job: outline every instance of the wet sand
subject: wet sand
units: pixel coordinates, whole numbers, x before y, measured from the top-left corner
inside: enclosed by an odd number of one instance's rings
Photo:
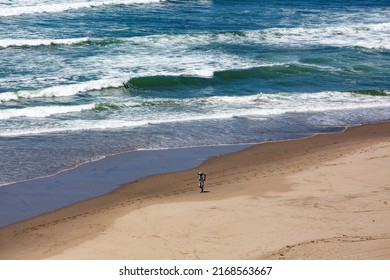
[[[173,173],[149,176],[124,185],[108,194],[82,202],[21,222],[0,228],[0,259],[390,259],[390,175],[388,168],[390,161],[390,123],[353,127],[342,133],[315,136],[305,139],[262,144],[237,152],[210,158],[197,168]],[[206,193],[199,193],[196,174],[200,170],[207,172]]]
[[[0,227],[55,210],[82,201],[108,193],[124,184],[149,175],[173,172],[195,167],[211,156],[242,150],[250,145],[232,145],[234,146],[204,147],[160,150],[152,150],[134,151],[108,156],[97,161],[89,162],[53,175],[11,184],[0,187]]]

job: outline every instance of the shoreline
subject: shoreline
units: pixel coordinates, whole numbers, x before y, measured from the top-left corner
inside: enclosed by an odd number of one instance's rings
[[[193,147],[176,149],[146,150],[132,151],[110,155],[98,160],[87,162],[71,168],[46,176],[0,186],[0,227],[28,219],[83,201],[111,192],[125,183],[132,182],[144,177],[152,175],[175,172],[195,167],[200,164],[208,157],[244,149],[251,145],[238,144],[236,145]],[[35,196],[37,192],[41,196]]]
[[[231,248],[227,252],[216,238],[220,235],[230,234],[237,244],[247,241],[243,230],[227,227],[229,223],[245,220],[271,219],[271,213],[278,208],[271,202],[297,193],[297,185],[305,183],[292,182],[291,178],[302,173],[309,177],[328,163],[352,156],[370,146],[380,148],[378,144],[390,142],[390,123],[380,123],[349,128],[340,133],[320,134],[301,139],[259,144],[241,151],[212,157],[205,161],[198,167],[173,173],[152,175],[124,185],[110,193],[60,209],[59,210],[0,228],[0,259],[44,259],[48,258],[61,259],[144,259],[168,259],[281,258],[290,258],[286,252],[276,253],[287,248],[310,247],[311,241],[341,239],[348,239],[353,237],[347,229],[336,236],[334,232],[317,232],[304,238],[297,236],[285,237],[280,240],[273,240],[271,235],[255,225],[251,238],[252,251],[243,243],[243,249]],[[189,242],[193,241],[197,250],[190,250],[187,244],[183,243],[184,234],[170,236],[167,232],[177,223],[184,225],[178,231],[188,230]],[[204,210],[198,213],[202,218],[196,226],[203,229],[207,233],[199,232],[199,237],[191,234],[188,218],[196,218],[191,210],[200,208]],[[123,240],[123,232],[127,232],[128,244],[136,252],[120,251],[115,242],[107,245],[106,237]],[[206,189],[208,193],[198,194],[196,173],[199,168],[207,173]],[[263,204],[272,203],[261,210],[270,214],[260,218],[248,210],[261,209],[254,201],[259,201]],[[212,223],[212,214],[224,221],[217,228]],[[176,242],[178,247],[167,252],[163,240],[172,245]],[[380,235],[376,242],[388,242],[389,235]],[[305,200],[307,193],[300,193],[295,201]],[[280,217],[284,222],[280,227],[290,223],[280,212]],[[172,211],[177,211],[188,219],[184,221]],[[382,214],[387,215],[387,204],[383,204],[384,210]],[[153,222],[144,225],[145,217]],[[267,246],[261,246],[261,240],[268,242]],[[279,228],[278,232],[284,232],[288,228]],[[209,237],[204,240],[197,240],[204,235]],[[165,221],[159,215],[166,213]],[[99,246],[100,251],[93,250],[94,246]],[[120,227],[130,223],[125,229]],[[210,244],[210,240],[215,241],[215,245]],[[202,247],[207,245],[209,250]],[[294,227],[290,230],[299,230]],[[372,239],[360,242],[368,242]]]

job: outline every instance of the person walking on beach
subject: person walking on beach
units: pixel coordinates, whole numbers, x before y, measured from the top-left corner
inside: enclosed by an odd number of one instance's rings
[[[198,174],[199,178],[199,187],[201,190],[201,192],[204,192],[204,183],[206,180],[206,174],[204,172],[200,171]]]

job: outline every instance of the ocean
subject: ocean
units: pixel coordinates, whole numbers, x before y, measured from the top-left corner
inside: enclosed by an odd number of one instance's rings
[[[241,0],[187,0],[75,0],[71,1],[59,0],[0,0],[0,185],[48,176],[109,155],[132,151],[249,144],[305,137],[316,134],[340,131],[346,127],[390,120],[390,1],[292,0]]]

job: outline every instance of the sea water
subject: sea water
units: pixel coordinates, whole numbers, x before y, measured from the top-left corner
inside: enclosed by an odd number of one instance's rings
[[[0,185],[49,175],[109,155],[128,151],[243,144],[295,138],[340,130],[344,127],[381,121],[390,120],[390,0],[347,1],[253,0],[177,0],[173,1],[155,0],[17,0],[9,1],[1,0],[0,6]]]

